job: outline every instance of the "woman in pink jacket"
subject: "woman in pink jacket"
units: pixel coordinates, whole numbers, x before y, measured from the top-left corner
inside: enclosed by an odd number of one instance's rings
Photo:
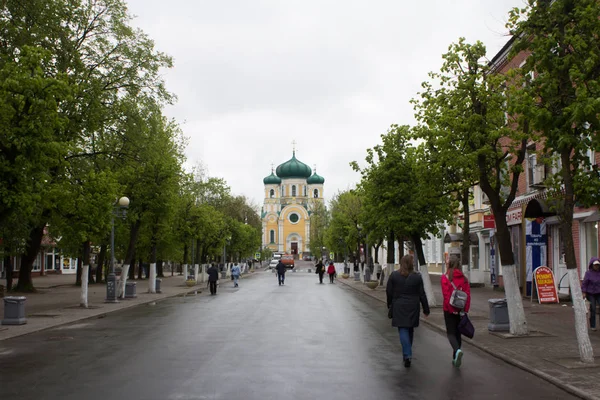
[[[330,283],[334,283],[334,279],[336,272],[336,270],[333,261],[330,261],[327,271],[328,274],[330,279]]]
[[[460,262],[458,258],[452,257],[449,262],[448,270],[441,278],[441,284],[443,296],[443,305],[444,317],[448,339],[452,347],[453,351],[452,355],[453,359],[452,364],[457,367],[460,367],[462,361],[463,353],[461,349],[462,340],[458,327],[461,318],[460,311],[468,313],[470,306],[470,287],[469,283],[461,270]],[[455,288],[462,290],[468,295],[464,310],[457,309],[450,305],[449,300]]]

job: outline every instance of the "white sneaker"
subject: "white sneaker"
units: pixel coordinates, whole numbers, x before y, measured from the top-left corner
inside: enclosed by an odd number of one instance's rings
[[[461,366],[462,361],[463,353],[461,349],[458,349],[455,355],[455,357],[453,361],[453,365],[458,368]]]

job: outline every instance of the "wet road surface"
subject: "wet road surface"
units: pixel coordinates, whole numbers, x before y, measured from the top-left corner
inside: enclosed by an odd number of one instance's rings
[[[410,369],[404,368],[397,331],[390,324],[384,304],[340,284],[318,284],[317,275],[300,272],[287,274],[285,286],[278,286],[275,274],[261,272],[240,281],[240,287],[234,289],[232,281],[225,281],[215,296],[190,296],[177,298],[108,315],[104,318],[83,321],[79,323],[0,342],[0,400],[90,399],[146,399],[169,400],[216,399],[234,400],[303,399],[421,399],[575,399],[571,395],[528,373],[510,366],[467,345],[461,370],[451,367],[451,348],[445,336],[422,325],[415,332],[413,363]]]

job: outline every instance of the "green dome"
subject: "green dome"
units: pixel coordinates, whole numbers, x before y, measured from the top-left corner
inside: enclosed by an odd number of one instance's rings
[[[276,172],[277,176],[281,178],[307,178],[311,176],[311,168],[307,165],[303,163],[296,159],[294,151],[292,158],[286,162],[282,164],[277,167]]]
[[[274,175],[273,170],[272,173],[268,176],[263,179],[263,182],[265,185],[270,184],[277,184],[277,185],[281,184],[281,179],[278,177]]]
[[[323,184],[324,182],[324,178],[317,174],[315,170],[314,174],[307,179],[307,184]]]

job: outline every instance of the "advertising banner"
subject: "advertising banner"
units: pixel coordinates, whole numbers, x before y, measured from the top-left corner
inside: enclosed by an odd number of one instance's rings
[[[539,303],[558,303],[559,301],[558,297],[555,283],[553,273],[551,269],[545,266],[541,266],[536,268],[534,273],[537,292],[538,298]]]

